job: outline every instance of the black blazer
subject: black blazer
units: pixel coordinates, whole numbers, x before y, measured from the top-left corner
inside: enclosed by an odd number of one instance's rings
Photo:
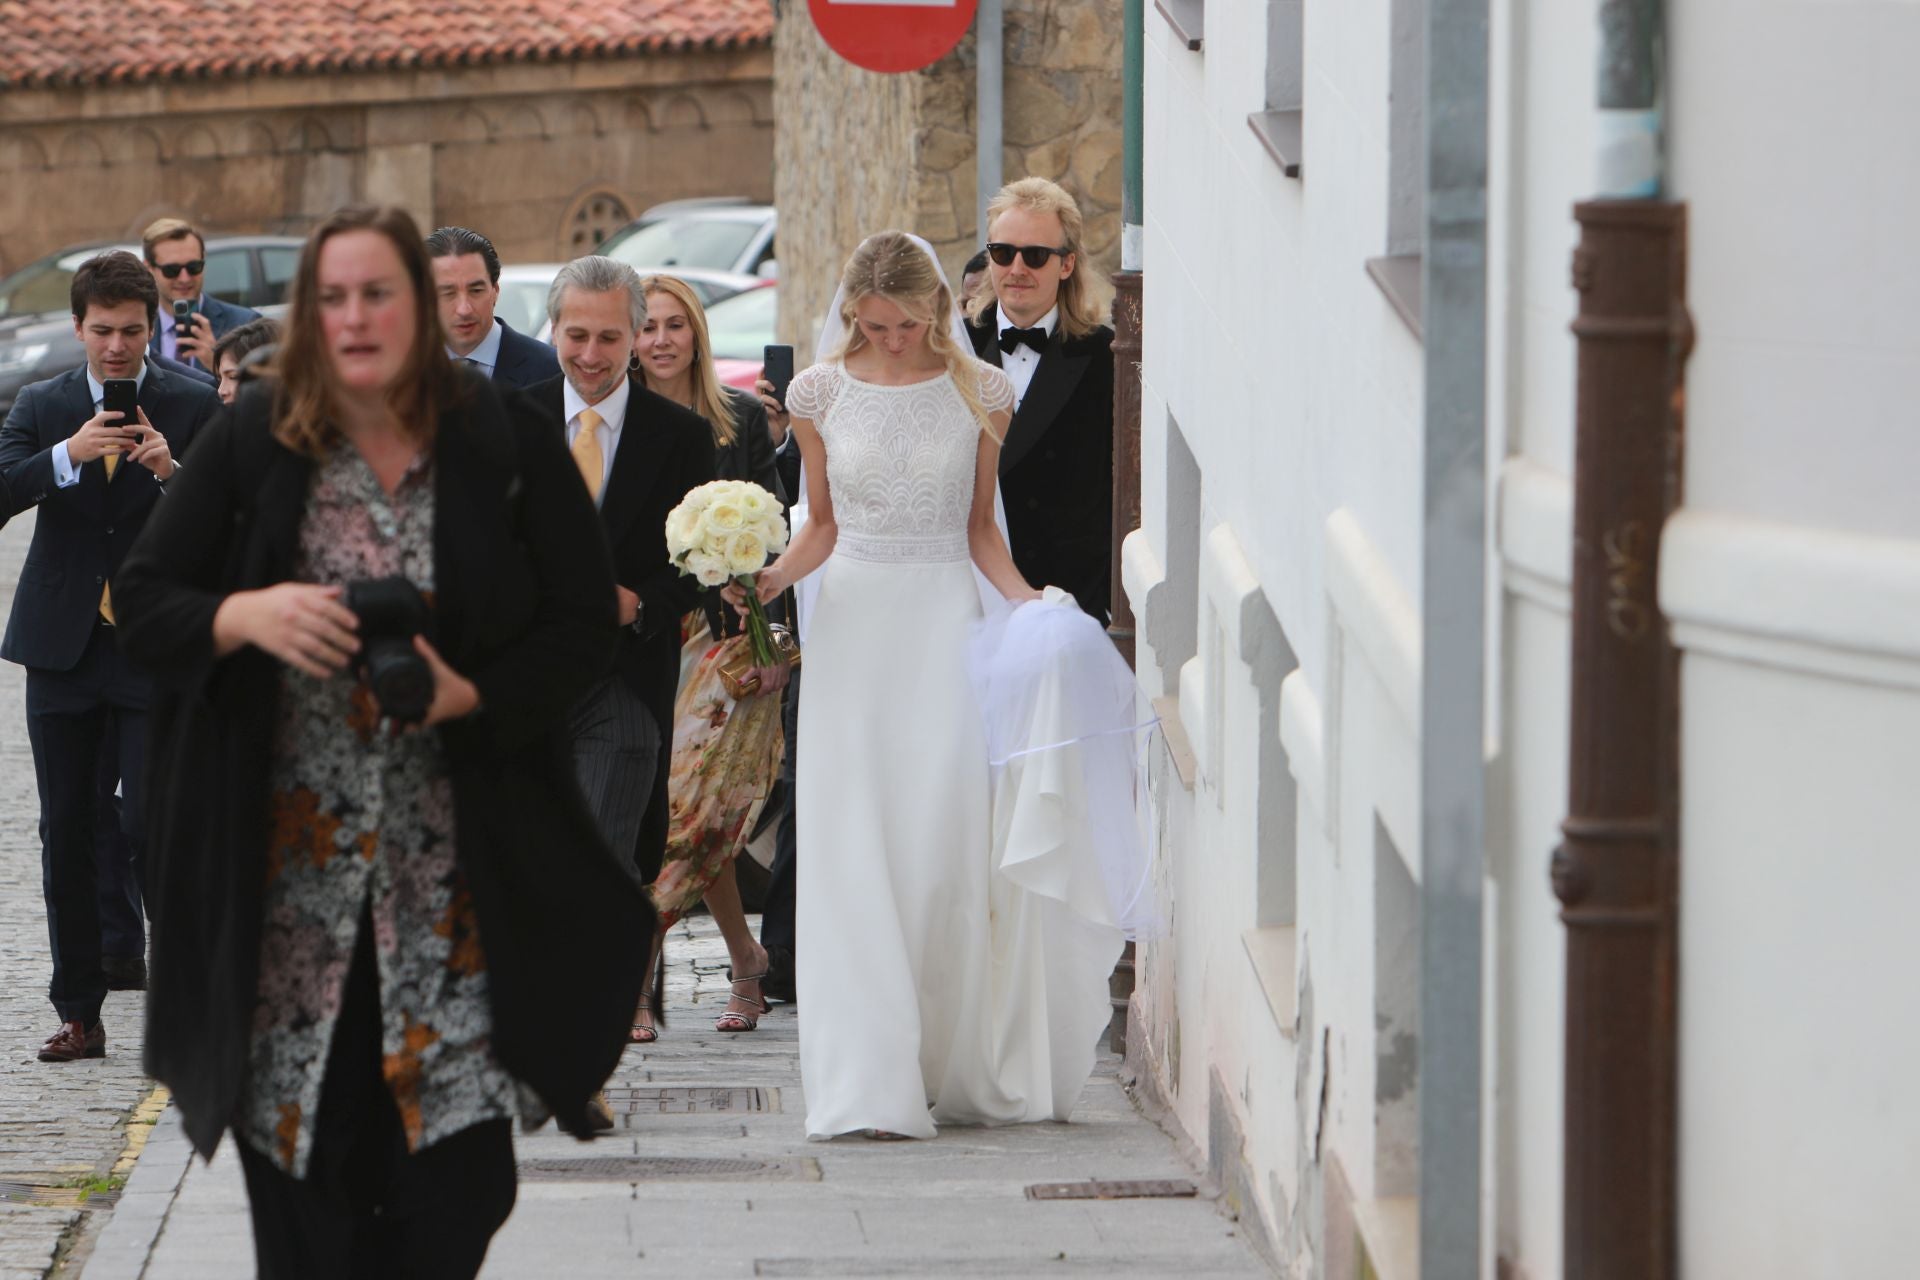
[[[536,1091],[572,1133],[587,1132],[586,1104],[618,1063],[641,988],[654,917],[643,891],[607,849],[580,794],[563,728],[566,712],[606,667],[615,639],[611,562],[571,460],[535,419],[510,416],[494,388],[472,371],[462,373],[462,401],[441,415],[434,444],[436,640],[445,658],[480,688],[481,711],[438,728],[452,774],[458,857],[471,889],[487,964],[496,1058]],[[254,384],[212,425],[123,567],[115,592],[123,644],[156,678],[150,753],[149,853],[154,926],[145,1067],[171,1087],[195,1146],[209,1156],[232,1115],[243,1084],[258,975],[270,754],[282,665],[256,648],[214,658],[211,620],[228,593],[284,582],[291,573],[314,464],[270,436],[272,384]]]
[[[702,590],[696,580],[679,572],[669,561],[665,533],[666,516],[690,490],[715,478],[715,448],[711,430],[704,418],[646,389],[638,374],[629,374],[631,396],[599,511],[612,550],[616,581],[639,595],[643,609],[641,633],[623,629],[613,667],[652,712],[665,737],[670,737],[679,670],[681,617],[701,603]],[[557,377],[528,389],[524,394],[545,421],[548,432],[565,447],[564,378]]]
[[[36,505],[40,508],[0,648],[0,658],[47,671],[70,671],[83,655],[95,622],[103,586],[113,583],[117,609],[121,563],[167,487],[147,467],[124,463],[109,485],[103,459],[80,465],[78,483],[64,490],[56,487],[52,450],[95,414],[84,366],[23,389],[0,430],[0,466],[9,494],[0,522]],[[184,475],[191,465],[183,461],[196,434],[221,406],[212,386],[149,366],[136,402],[166,439]]]
[[[260,313],[250,308],[226,302],[210,295],[203,295],[198,307],[199,313],[207,316],[216,341],[235,328],[259,318]],[[163,334],[156,316],[148,350],[149,357],[162,357]],[[184,366],[197,372],[205,372],[197,361],[186,361]],[[166,307],[171,305],[163,299],[160,306]]]
[[[495,317],[503,333],[492,380],[504,388],[527,388],[559,375],[561,371],[554,349],[547,344],[513,330],[505,321]]]
[[[1081,338],[1065,340],[1056,324],[1047,352],[1042,353],[1031,383],[1009,427],[1000,457],[999,474],[1013,556],[1024,577],[1037,586],[1056,585],[1072,593],[1086,612],[1105,621],[1111,598],[1113,440],[1112,435],[1113,331],[1104,326]],[[978,355],[998,368],[1001,364],[997,308],[991,304],[972,333]]]

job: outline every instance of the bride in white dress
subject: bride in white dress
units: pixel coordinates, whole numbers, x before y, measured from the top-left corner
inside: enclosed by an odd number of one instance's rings
[[[806,678],[798,731],[797,981],[802,1075],[810,1136],[934,1137],[936,1123],[1003,1123],[1066,1118],[1093,1065],[1096,1043],[1109,1015],[1104,982],[1123,940],[1111,925],[1051,946],[1042,929],[1048,911],[996,865],[987,735],[969,676],[968,643],[983,606],[974,568],[1012,605],[1041,598],[1017,571],[994,515],[998,453],[1014,403],[1007,377],[971,355],[945,278],[923,243],[896,231],[868,238],[849,260],[836,310],[846,335],[829,358],[795,376],[786,401],[807,474],[808,517],[785,553],[758,577],[758,595],[767,600],[820,568],[806,636]]]

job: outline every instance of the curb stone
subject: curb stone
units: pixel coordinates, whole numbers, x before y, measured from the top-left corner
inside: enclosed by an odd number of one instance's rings
[[[96,1241],[82,1272],[86,1280],[140,1280],[194,1153],[177,1108],[169,1101],[137,1160],[111,1216]]]

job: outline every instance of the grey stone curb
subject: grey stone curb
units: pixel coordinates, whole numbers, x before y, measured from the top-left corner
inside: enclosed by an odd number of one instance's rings
[[[192,1144],[185,1133],[178,1109],[169,1101],[137,1159],[132,1172],[82,1271],[86,1280],[140,1280],[193,1156]]]

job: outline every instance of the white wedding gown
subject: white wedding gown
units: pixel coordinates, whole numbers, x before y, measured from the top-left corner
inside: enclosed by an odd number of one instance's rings
[[[801,1061],[809,1135],[823,1137],[870,1128],[932,1138],[937,1123],[1009,1123],[1067,1117],[1093,1066],[1098,1038],[1110,1015],[1105,982],[1124,940],[1116,927],[1064,919],[1058,905],[998,870],[986,733],[968,675],[968,643],[982,610],[967,539],[980,429],[948,376],[900,388],[860,382],[837,364],[821,364],[794,378],[789,410],[814,423],[824,443],[838,543],[822,570],[808,630],[797,748],[797,974]],[[980,364],[981,398],[990,411],[1011,407],[1012,391],[1002,371]]]

